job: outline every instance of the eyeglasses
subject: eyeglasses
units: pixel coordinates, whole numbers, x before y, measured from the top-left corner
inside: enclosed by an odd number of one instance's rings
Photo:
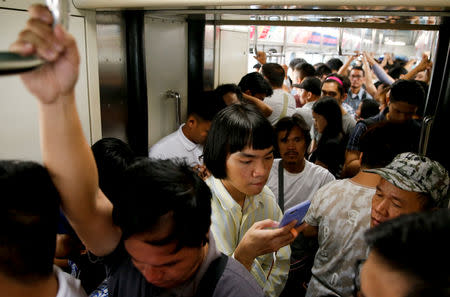
[[[353,78],[360,79],[364,76],[358,75],[351,75],[350,78]]]
[[[361,292],[360,272],[363,265],[366,260],[367,259],[357,259],[354,265],[354,270],[353,289],[353,296],[356,297],[364,297]]]

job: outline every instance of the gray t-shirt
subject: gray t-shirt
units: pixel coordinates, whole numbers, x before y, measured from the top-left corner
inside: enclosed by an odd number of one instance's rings
[[[122,297],[126,296],[141,297],[190,297],[195,296],[196,291],[200,282],[212,261],[220,257],[220,253],[216,248],[212,233],[210,231],[209,236],[209,248],[206,258],[200,266],[196,273],[190,280],[179,287],[171,289],[165,289],[159,288],[147,282],[143,275],[134,267],[129,256],[124,249],[122,243],[105,261],[108,273],[108,289],[110,297]],[[244,266],[234,259],[230,257],[213,293],[212,297],[253,296],[261,297],[264,296],[262,289],[251,274]]]
[[[309,225],[318,226],[318,234],[319,248],[315,257],[312,270],[313,276],[309,284],[306,296],[321,296],[325,295],[340,296],[351,296],[353,289],[354,265],[357,260],[367,258],[368,248],[363,237],[364,232],[370,227],[371,200],[375,192],[375,188],[367,187],[357,184],[349,179],[331,181],[319,189],[313,198],[305,220]]]

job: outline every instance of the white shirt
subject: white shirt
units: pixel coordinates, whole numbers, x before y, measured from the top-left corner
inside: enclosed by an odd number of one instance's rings
[[[284,108],[284,102],[286,97],[288,101],[287,103],[286,114],[283,116],[290,116],[295,113],[296,105],[294,97],[290,94],[286,92],[282,89],[274,89],[272,96],[264,98],[264,103],[270,106],[273,110],[272,114],[267,118],[274,126],[278,121],[283,112]]]
[[[305,167],[303,171],[299,173],[291,173],[286,170],[283,170],[284,174],[284,209],[286,210],[293,206],[297,205],[297,204],[307,200],[311,200],[316,191],[324,185],[331,181],[335,180],[334,176],[326,169],[322,167],[305,160]],[[271,189],[278,204],[278,167],[281,159],[275,159],[272,166],[268,181],[266,185]]]
[[[199,144],[196,144],[189,140],[184,134],[182,130],[183,123],[178,130],[168,135],[160,140],[150,148],[149,157],[157,159],[165,159],[180,158],[185,160],[190,166],[201,165],[202,163],[199,159],[203,152],[203,146]]]
[[[54,265],[54,272],[57,278],[58,284],[58,291],[56,297],[87,297],[87,296],[83,288],[82,288],[80,280],[77,279],[66,273],[61,270],[58,266]]]
[[[300,114],[305,121],[308,126],[308,130],[309,128],[310,130],[314,123],[314,120],[312,114],[312,106],[313,106],[315,102],[308,102],[303,106],[299,108],[296,108],[296,113]]]

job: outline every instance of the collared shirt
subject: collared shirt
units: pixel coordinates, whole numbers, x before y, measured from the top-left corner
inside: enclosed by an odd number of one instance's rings
[[[203,153],[203,146],[199,144],[194,143],[187,138],[182,131],[183,123],[176,132],[174,132],[163,138],[151,147],[149,154],[149,158],[162,159],[168,159],[177,158],[184,159],[190,166],[201,165],[200,158]]]
[[[261,193],[253,196],[247,196],[242,208],[231,196],[223,185],[221,181],[212,176],[205,181],[210,188],[213,195],[212,204],[212,221],[211,230],[216,240],[217,248],[225,254],[230,256],[233,255],[235,250],[245,234],[255,222],[269,219],[280,221],[282,217],[282,213],[275,200],[273,194],[267,186],[264,187]],[[285,285],[289,271],[290,251],[289,245],[278,250],[269,278],[267,279],[273,260],[273,253],[267,254],[257,257],[254,261],[251,270],[252,274],[268,296],[279,296]]]
[[[359,105],[363,98],[364,99],[373,99],[371,95],[362,87],[361,87],[358,93],[359,94],[353,94],[351,90],[352,89],[349,89],[347,97],[345,101],[343,102],[349,104],[355,111],[357,110]]]

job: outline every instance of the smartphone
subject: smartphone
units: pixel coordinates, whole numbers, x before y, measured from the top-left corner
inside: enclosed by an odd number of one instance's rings
[[[302,224],[303,219],[307,212],[311,203],[309,200],[307,200],[292,207],[285,211],[285,213],[278,227],[282,227],[288,224],[293,220],[297,220],[297,224],[293,227],[297,227]]]

